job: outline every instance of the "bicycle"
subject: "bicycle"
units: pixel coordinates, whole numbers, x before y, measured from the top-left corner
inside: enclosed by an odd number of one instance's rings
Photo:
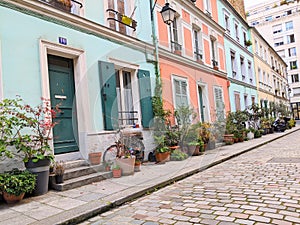
[[[119,134],[120,138],[112,145],[107,148],[104,152],[103,157],[103,161],[106,162],[113,162],[116,158],[120,158],[124,156],[131,156],[133,155],[137,158],[135,159],[143,162],[144,158],[144,151],[145,147],[142,141],[143,137],[142,137],[141,133],[128,132],[128,133],[124,132],[120,128],[115,135]]]

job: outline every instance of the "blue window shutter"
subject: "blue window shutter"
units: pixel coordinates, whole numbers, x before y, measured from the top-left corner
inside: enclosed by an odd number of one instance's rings
[[[144,128],[148,128],[150,127],[150,123],[154,116],[153,114],[152,103],[151,93],[151,89],[150,72],[145,70],[138,70],[138,74],[139,87],[140,101],[142,120],[142,125]]]
[[[114,64],[112,63],[107,62],[99,61],[100,84],[101,91],[102,109],[104,122],[104,126],[105,130],[113,130],[117,128],[118,126],[118,106],[117,101],[116,82],[116,78]]]

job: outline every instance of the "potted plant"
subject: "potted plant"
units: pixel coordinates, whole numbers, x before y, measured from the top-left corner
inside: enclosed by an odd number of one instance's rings
[[[169,128],[166,132],[166,144],[170,149],[171,151],[176,149],[179,148],[179,137],[180,139],[179,131],[177,126],[172,126],[174,127],[169,126]]]
[[[41,98],[42,102],[39,106],[33,107],[29,105],[24,103],[22,99],[17,99],[17,104],[13,105],[11,112],[19,112],[16,114],[19,119],[22,126],[28,132],[19,132],[13,142],[18,152],[23,155],[23,160],[27,169],[33,173],[37,174],[37,184],[35,189],[33,193],[35,195],[40,195],[44,194],[48,191],[49,169],[50,164],[54,157],[49,141],[52,140],[51,134],[53,127],[58,123],[53,121],[56,115],[56,113],[60,111],[57,104],[55,107],[51,108],[50,101],[49,99]]]
[[[50,0],[49,3],[55,7],[59,9],[61,9],[65,11],[70,12],[71,10],[72,5],[71,0]]]
[[[247,40],[246,42],[245,40],[245,45],[247,46],[251,46],[252,44],[251,40]]]
[[[173,161],[180,161],[184,160],[188,158],[188,154],[185,154],[187,153],[181,151],[180,149],[177,149],[172,152],[171,153],[170,160]]]
[[[204,153],[205,149],[204,145],[205,145],[204,141],[203,141],[201,136],[199,136],[196,140],[189,142],[189,149],[188,147],[189,151],[188,150],[189,155],[196,156],[200,155]]]
[[[142,164],[141,160],[136,159],[135,161],[134,168],[134,172],[138,172],[141,171],[141,164]]]
[[[132,149],[125,147],[124,153],[120,158],[116,158],[116,164],[120,167],[122,171],[122,175],[124,175],[125,176],[134,174],[134,166],[136,158],[135,155],[133,155]]]
[[[112,173],[114,178],[118,178],[121,177],[122,173],[120,166],[116,164],[116,166],[115,164],[112,168]]]
[[[30,193],[34,190],[36,183],[36,176],[31,173],[27,170],[23,171],[15,169],[15,170],[1,174],[0,175],[0,191],[2,192],[4,200],[8,203],[15,203],[22,200],[25,194],[26,193]]]
[[[105,161],[104,164],[104,170],[107,172],[111,170],[112,163],[109,159],[108,161]]]
[[[156,162],[159,163],[164,163],[170,160],[170,149],[166,144],[166,139],[164,135],[160,136],[154,136],[156,143],[158,144],[156,148],[155,149],[155,154]]]
[[[63,183],[64,181],[65,165],[64,161],[58,161],[60,162],[55,162],[55,170],[54,168],[55,174],[55,179],[57,184]]]

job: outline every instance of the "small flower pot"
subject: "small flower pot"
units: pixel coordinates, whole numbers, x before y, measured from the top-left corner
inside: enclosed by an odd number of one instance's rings
[[[89,153],[89,161],[91,165],[98,165],[102,162],[101,161],[102,152],[93,152]]]
[[[114,169],[112,170],[113,178],[120,178],[122,174],[122,173],[121,169]]]
[[[60,184],[64,182],[64,176],[62,175],[55,175],[56,184]]]
[[[160,153],[156,152],[155,155],[157,164],[158,163],[164,163],[168,161],[170,161],[170,152],[166,152]]]

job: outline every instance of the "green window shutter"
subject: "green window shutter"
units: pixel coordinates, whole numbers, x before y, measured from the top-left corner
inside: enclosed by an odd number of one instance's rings
[[[138,75],[137,73],[139,84],[140,104],[141,108],[142,118],[142,126],[145,128],[149,128],[150,126],[150,121],[154,118],[152,106],[151,91],[150,72],[148,71],[142,70],[138,70]]]
[[[104,126],[105,130],[113,130],[117,128],[118,126],[118,106],[117,101],[116,82],[116,78],[114,64],[112,63],[100,61],[99,63],[100,83],[101,92],[102,108],[103,115],[104,121]]]

